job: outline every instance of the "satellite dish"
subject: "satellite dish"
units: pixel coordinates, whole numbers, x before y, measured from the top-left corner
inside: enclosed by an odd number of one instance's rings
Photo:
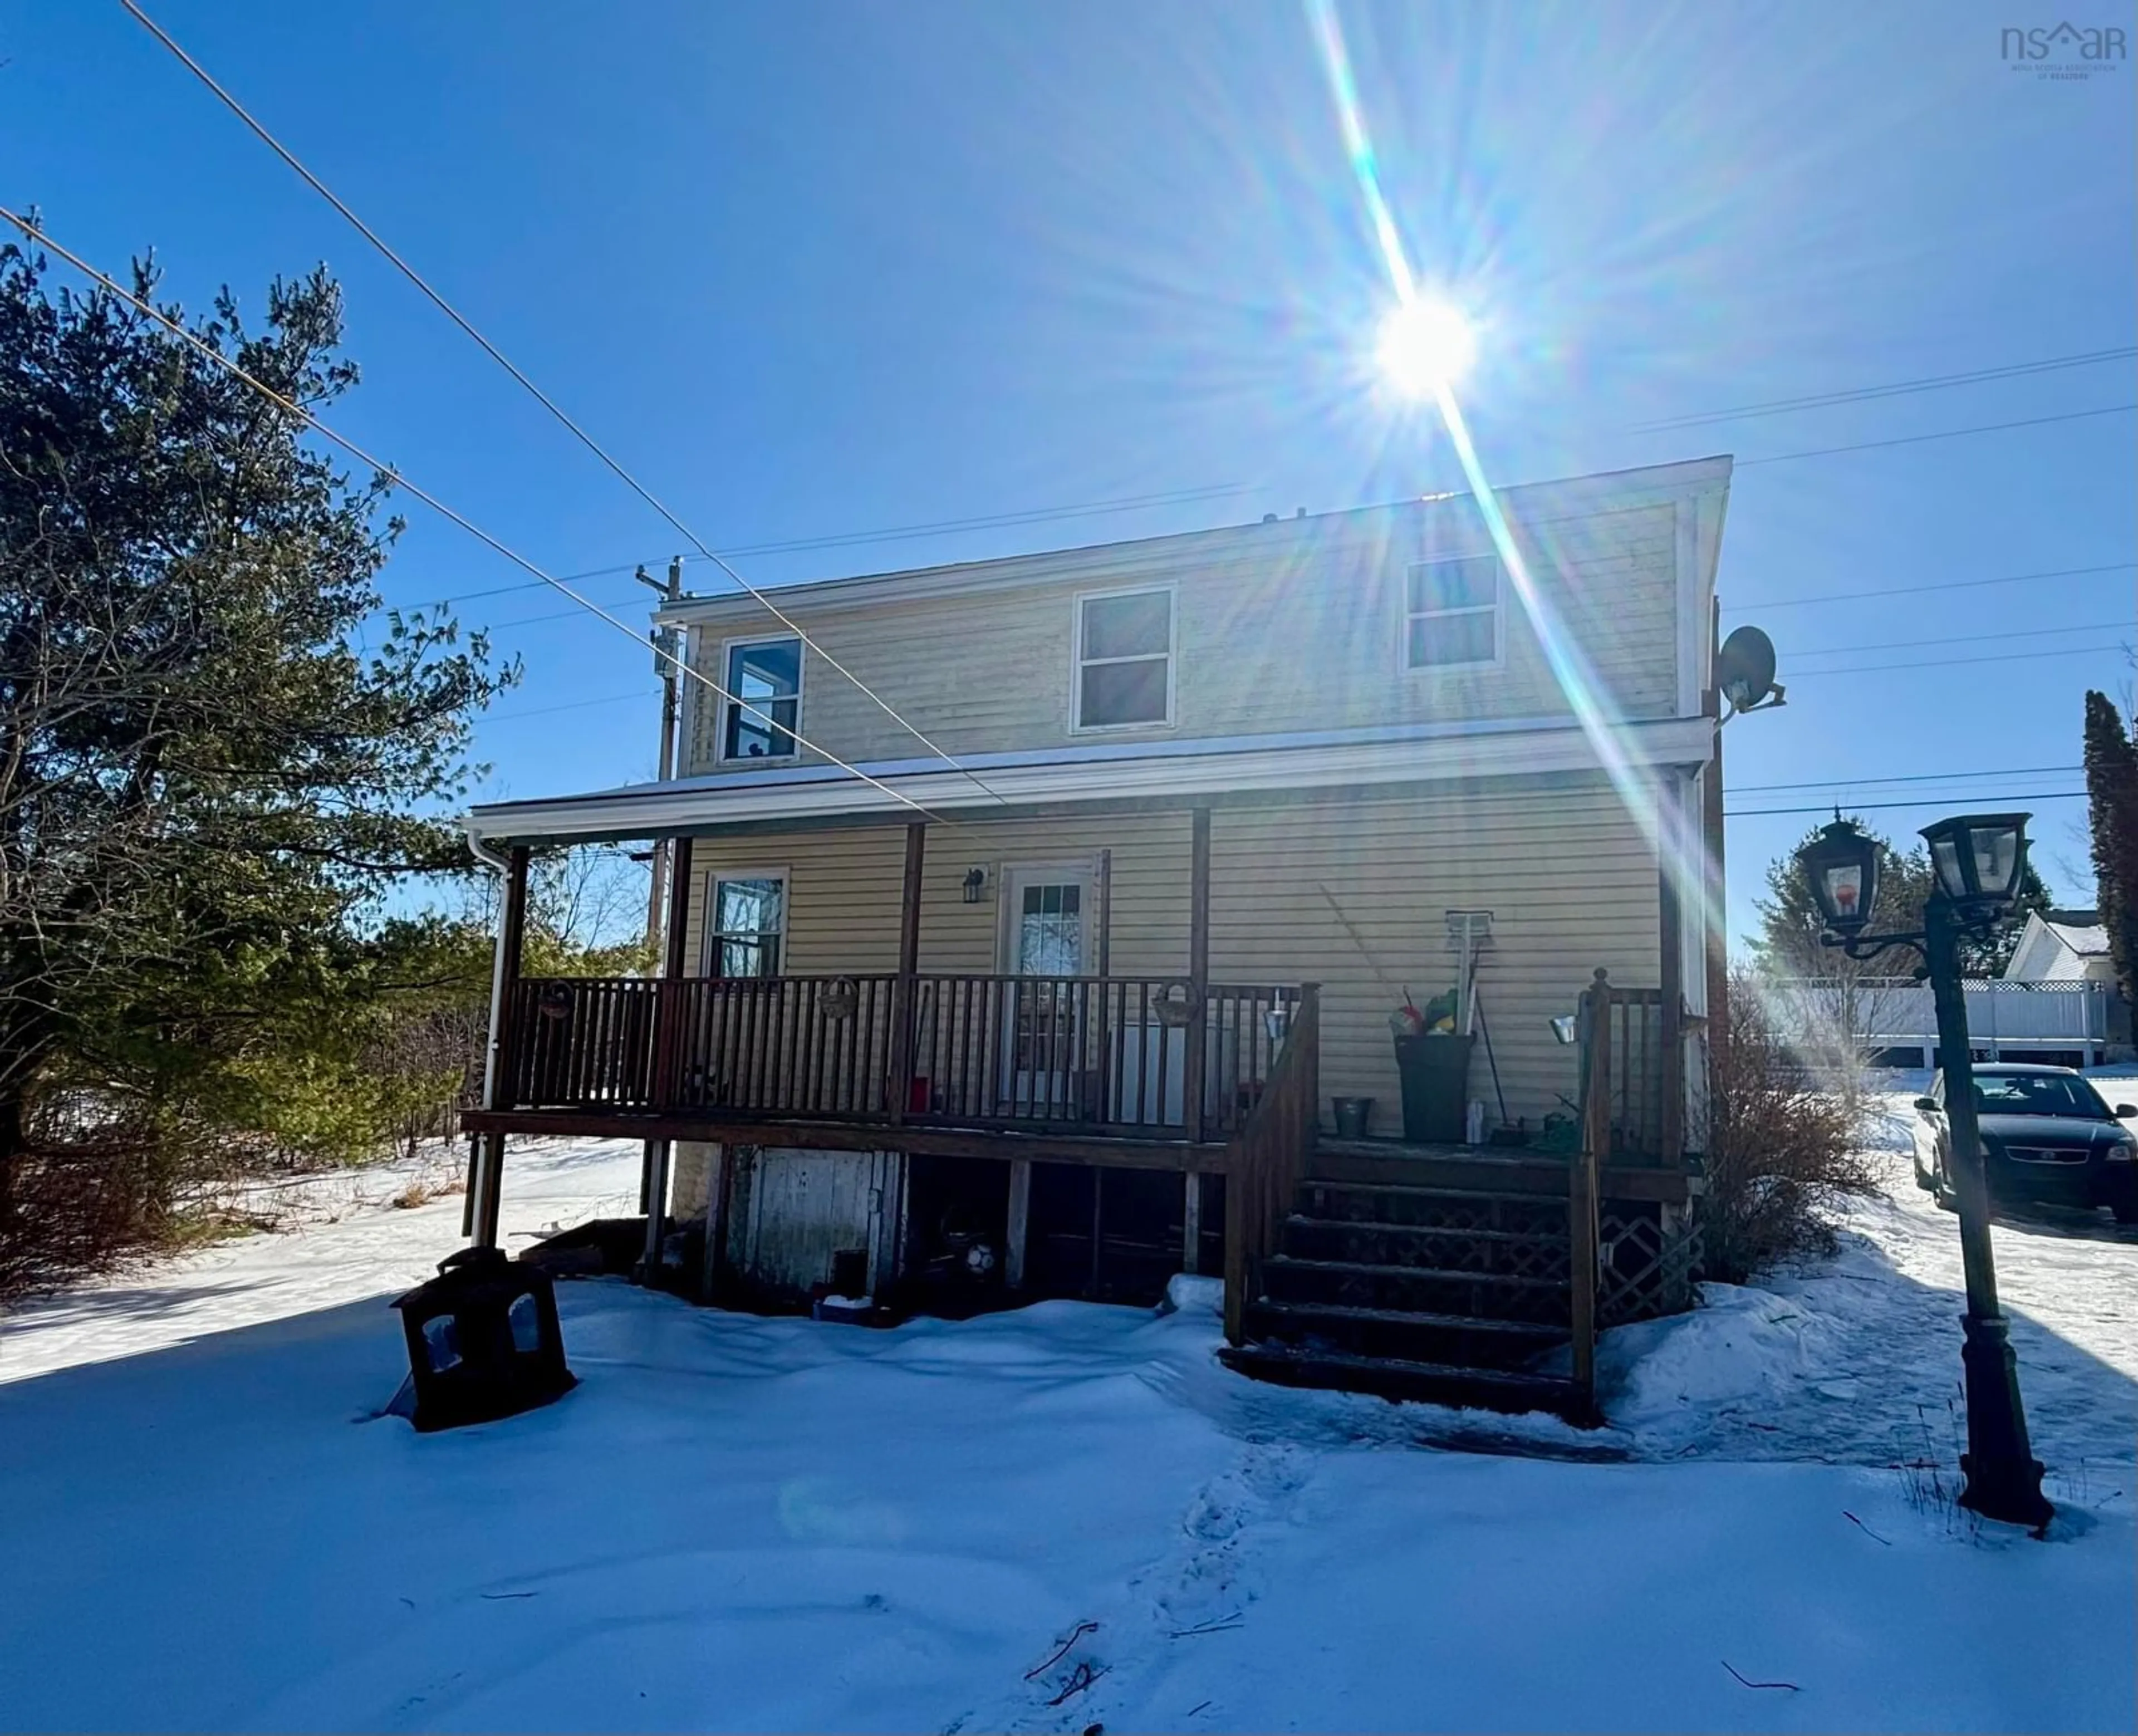
[[[1716,657],[1715,676],[1716,689],[1730,706],[1730,714],[1784,704],[1784,689],[1775,683],[1776,656],[1770,638],[1760,629],[1748,625],[1734,630],[1721,646]]]

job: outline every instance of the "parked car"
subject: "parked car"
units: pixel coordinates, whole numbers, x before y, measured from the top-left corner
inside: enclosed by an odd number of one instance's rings
[[[1997,1064],[1976,1067],[1974,1073],[1977,1114],[1991,1202],[2041,1202],[2084,1207],[2109,1206],[2119,1223],[2138,1223],[2138,1139],[2118,1119],[2138,1117],[2138,1108],[2125,1102],[2111,1109],[2089,1080],[2072,1069],[2042,1065]],[[1940,1070],[1928,1095],[1914,1100],[1924,1124],[1915,1131],[1915,1168],[1918,1184],[1948,1206],[1953,1201],[1950,1127],[1945,1109],[1945,1083]]]

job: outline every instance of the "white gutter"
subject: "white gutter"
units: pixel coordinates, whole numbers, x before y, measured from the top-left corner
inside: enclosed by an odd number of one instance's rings
[[[936,812],[985,811],[997,806],[991,790],[1012,804],[1161,798],[1578,772],[1597,769],[1598,761],[1585,732],[1569,724],[1553,729],[1320,744],[1315,746],[1193,751],[987,766],[986,792],[958,773],[940,768],[905,772],[862,767],[910,800]],[[828,767],[799,767],[783,774],[754,774],[681,783],[486,807],[464,823],[493,836],[548,841],[652,836],[686,828],[910,813],[895,797]],[[1626,758],[1637,765],[1699,765],[1713,756],[1713,720],[1694,716],[1632,724],[1619,733]]]

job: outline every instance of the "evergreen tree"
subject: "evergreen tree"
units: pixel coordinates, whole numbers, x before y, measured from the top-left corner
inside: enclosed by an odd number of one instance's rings
[[[2138,1007],[2138,740],[2106,695],[2092,690],[2086,695],[2083,760],[2087,783],[2092,857],[2097,876],[2098,906],[2108,938],[2112,966],[2126,1007]]]
[[[306,439],[305,426],[115,295],[48,291],[41,257],[0,247],[0,1290],[32,1212],[59,1217],[100,1188],[88,1218],[152,1207],[202,1130],[243,1125],[309,1045],[333,1050],[364,1005],[403,983],[414,948],[365,932],[363,917],[387,885],[465,861],[457,840],[435,817],[466,792],[468,719],[517,675],[447,618],[381,614],[374,581],[400,524],[382,518],[387,479],[349,480]],[[342,301],[334,282],[319,271],[270,289],[257,329],[246,328],[227,290],[190,330],[295,403],[331,405],[358,380],[339,348]],[[138,294],[154,296],[154,271],[137,265]]]

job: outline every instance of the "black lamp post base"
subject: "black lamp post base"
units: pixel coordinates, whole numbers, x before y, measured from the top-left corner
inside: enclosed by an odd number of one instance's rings
[[[1961,1455],[1960,1464],[1965,1483],[1959,1504],[1989,1518],[2038,1529],[2048,1524],[2055,1510],[2041,1490],[2044,1465],[2031,1456],[2018,1389],[2015,1357],[2009,1344],[2008,1322],[2000,1315],[1979,1316],[1963,1316],[1965,1339],[1962,1352],[1970,1451]]]

